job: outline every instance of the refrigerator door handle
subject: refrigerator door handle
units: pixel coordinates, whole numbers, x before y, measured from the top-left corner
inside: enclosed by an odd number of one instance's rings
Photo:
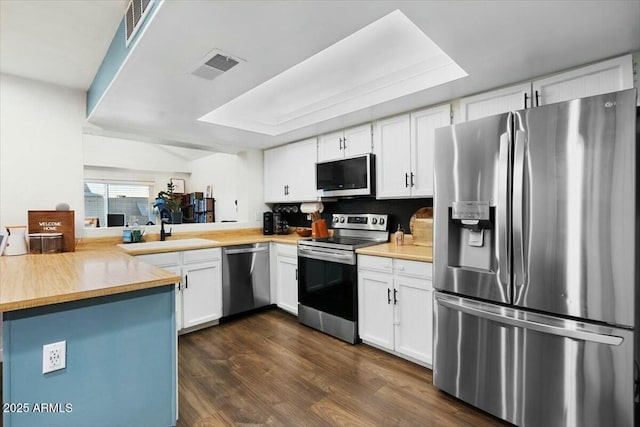
[[[513,267],[514,271],[514,285],[516,289],[525,286],[527,282],[526,275],[524,241],[524,222],[523,218],[524,208],[524,179],[525,133],[519,130],[515,130],[515,147],[514,162],[513,185],[513,249],[514,263]],[[519,292],[515,290],[514,300],[517,300]]]
[[[544,315],[538,315],[540,322],[516,318],[518,310],[494,305],[490,305],[479,302],[452,297],[438,293],[436,296],[436,302],[443,306],[463,313],[520,328],[525,329],[533,330],[544,333],[586,341],[615,346],[619,346],[624,341],[622,337],[592,332],[585,328],[581,328],[573,321],[566,321],[572,323],[572,328],[553,325],[548,323],[544,323]]]
[[[498,234],[497,238],[498,242],[497,248],[498,268],[498,278],[500,283],[504,286],[508,286],[509,282],[509,249],[509,242],[508,231],[510,227],[508,211],[510,205],[509,194],[509,167],[511,154],[509,132],[504,132],[500,137],[499,160],[499,175],[497,213],[498,217]]]

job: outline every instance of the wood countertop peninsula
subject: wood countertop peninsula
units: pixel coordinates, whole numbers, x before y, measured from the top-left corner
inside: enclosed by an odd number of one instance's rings
[[[117,250],[91,250],[42,255],[0,256],[0,312],[5,312],[127,292],[174,284],[181,278],[169,272],[138,260]]]

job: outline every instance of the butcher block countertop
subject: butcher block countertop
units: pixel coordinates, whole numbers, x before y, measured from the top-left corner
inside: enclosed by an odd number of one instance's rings
[[[138,260],[132,255],[235,245],[248,243],[269,242],[296,244],[300,237],[295,232],[287,235],[262,236],[261,229],[238,229],[201,233],[176,233],[167,239],[171,246],[144,249],[144,245],[128,244],[125,250],[117,246],[121,241],[120,237],[91,238],[79,239],[75,252],[68,252],[59,254],[8,256],[0,256],[0,312],[5,312],[134,291],[173,284],[179,281],[180,277],[144,262]],[[152,234],[146,238],[151,242],[158,241],[158,234]],[[203,245],[202,239],[211,240]],[[186,240],[186,244],[177,243],[181,240]]]
[[[175,233],[164,242],[159,242],[157,233],[145,236],[148,245],[134,243],[121,246],[121,237],[87,238],[79,239],[75,252],[45,255],[0,256],[0,312],[5,312],[127,292],[177,283],[181,278],[169,272],[138,260],[133,255],[218,247],[265,242],[296,244],[301,237],[294,232],[286,235],[262,235],[262,229],[231,229],[198,233]],[[359,254],[432,262],[432,248],[412,245],[411,235],[407,235],[403,246],[387,243],[363,248],[355,251]]]
[[[0,256],[0,312],[5,312],[108,295],[173,284],[179,281],[180,277],[169,272],[138,260],[118,250],[103,249],[69,252],[57,254],[40,255]]]
[[[392,242],[361,248],[356,250],[357,254],[377,256],[410,260],[428,262],[433,262],[432,250],[432,246],[419,246],[413,245],[411,235],[405,235],[404,245],[398,246],[397,247],[393,241]],[[391,237],[393,238],[393,233]]]

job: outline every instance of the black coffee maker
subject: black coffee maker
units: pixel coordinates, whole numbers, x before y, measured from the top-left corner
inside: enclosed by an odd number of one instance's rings
[[[273,212],[269,211],[263,213],[263,235],[273,235],[274,233],[275,226],[274,225],[274,216]]]

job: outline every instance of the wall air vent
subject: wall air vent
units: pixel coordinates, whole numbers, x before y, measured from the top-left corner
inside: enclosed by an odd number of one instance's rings
[[[194,75],[208,80],[212,80],[239,64],[243,60],[225,53],[217,49],[215,49],[210,52],[193,67],[190,72]]]
[[[125,15],[125,32],[126,46],[128,46],[130,42],[135,36],[144,20],[145,17],[150,9],[151,0],[131,0],[127,7]]]

